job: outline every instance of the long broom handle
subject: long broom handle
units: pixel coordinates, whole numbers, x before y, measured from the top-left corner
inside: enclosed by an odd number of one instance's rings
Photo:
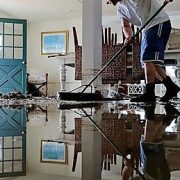
[[[89,86],[90,86],[93,81],[98,77],[111,62],[125,49],[127,45],[123,45],[122,48],[119,49],[109,60],[100,70],[94,77],[85,87],[82,91],[82,94],[88,87]],[[145,24],[132,36],[132,40],[133,39],[147,26],[151,21],[153,19],[157,16],[157,13],[158,15],[160,11],[169,3],[168,1],[164,1],[163,5],[159,8]]]

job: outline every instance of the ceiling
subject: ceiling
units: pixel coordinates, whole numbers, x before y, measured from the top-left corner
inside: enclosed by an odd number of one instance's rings
[[[8,17],[20,18],[21,19],[27,19],[29,23],[30,22],[44,21],[55,20],[60,20],[69,19],[80,18],[82,15],[82,0],[0,0],[0,14],[4,14]],[[171,14],[169,15],[178,16],[180,15],[180,1],[178,0],[174,0],[174,2],[167,5],[167,11]],[[104,16],[108,15],[112,15],[111,16],[116,14],[115,9],[112,5],[106,5],[105,0],[102,0],[102,8],[103,14]]]

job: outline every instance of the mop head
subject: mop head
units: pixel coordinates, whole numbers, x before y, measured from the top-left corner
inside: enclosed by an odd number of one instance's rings
[[[58,109],[63,110],[77,109],[90,108],[100,109],[102,105],[102,103],[98,102],[83,102],[85,103],[81,102],[78,102],[74,103],[67,103],[69,104],[65,103],[59,104]]]
[[[59,100],[74,101],[100,101],[104,99],[104,98],[99,91],[95,91],[95,93],[88,93],[76,92],[78,93],[72,92],[58,92],[58,98]]]

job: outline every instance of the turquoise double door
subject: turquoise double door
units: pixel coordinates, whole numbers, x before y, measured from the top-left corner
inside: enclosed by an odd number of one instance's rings
[[[0,93],[19,92],[23,94],[27,93],[26,92],[27,84],[26,66],[27,53],[27,22],[26,20],[14,19],[4,18],[0,18]]]

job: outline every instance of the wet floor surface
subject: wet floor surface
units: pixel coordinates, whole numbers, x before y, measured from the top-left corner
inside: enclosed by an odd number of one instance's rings
[[[99,180],[103,179],[110,180],[118,180],[127,177],[137,179],[158,179],[156,180],[180,179],[180,160],[179,156],[180,152],[180,104],[175,103],[163,104],[133,104],[126,101],[98,102],[87,102],[79,103],[59,102],[53,99],[42,99],[18,101],[15,103],[12,101],[1,102],[0,115],[0,177],[4,177],[8,179],[54,180],[58,179],[63,180],[81,179],[86,180]]]

